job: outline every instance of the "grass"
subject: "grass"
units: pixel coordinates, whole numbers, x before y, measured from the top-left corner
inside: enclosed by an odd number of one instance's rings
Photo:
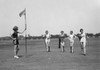
[[[74,49],[74,54],[70,53],[69,52],[69,42],[67,39],[65,45],[65,49],[66,51],[64,53],[60,51],[62,50],[58,48],[58,39],[52,39],[51,42],[51,52],[46,52],[46,50],[43,40],[28,40],[28,44],[27,49],[28,50],[27,57],[25,57],[25,50],[24,41],[20,41],[20,49],[19,54],[20,58],[18,59],[13,58],[13,46],[12,41],[0,41],[0,70],[100,70],[100,65],[99,67],[100,63],[100,39],[98,38],[89,38],[87,41],[87,56],[85,56],[81,55],[81,51],[80,47],[79,42],[78,40],[75,40]]]

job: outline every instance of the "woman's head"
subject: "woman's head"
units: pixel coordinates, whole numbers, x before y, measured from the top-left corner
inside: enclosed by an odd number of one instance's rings
[[[18,31],[18,26],[14,26],[13,29],[14,31]]]
[[[83,29],[80,29],[80,32],[83,33]]]
[[[65,32],[63,31],[59,32],[62,34]]]
[[[73,34],[73,31],[70,31],[70,34]]]
[[[45,32],[47,35],[49,33],[47,29]]]

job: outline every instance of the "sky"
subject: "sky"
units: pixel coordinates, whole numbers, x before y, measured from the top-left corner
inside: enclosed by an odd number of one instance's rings
[[[76,33],[79,33],[80,28],[83,28],[86,33],[99,33],[100,31],[100,0],[0,0],[0,36],[8,36],[13,32],[12,28],[15,26],[18,26],[19,28],[19,32],[22,32],[25,28],[25,21],[24,16],[20,17],[19,18],[19,13],[24,10],[25,7],[26,9],[26,16],[27,26],[27,34],[34,35],[34,36],[39,35],[37,36],[44,34],[45,30],[48,30],[50,34],[59,34],[62,29],[65,33],[69,34],[70,30],[73,30],[75,34]]]

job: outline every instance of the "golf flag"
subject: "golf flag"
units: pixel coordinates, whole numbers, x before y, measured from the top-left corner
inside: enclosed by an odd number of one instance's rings
[[[26,7],[24,10],[19,13],[20,18],[23,14],[24,15],[25,21],[25,31],[26,29],[25,34],[25,56],[27,56],[27,28],[26,15]]]
[[[22,15],[26,15],[26,9],[25,9],[19,13],[20,18]]]

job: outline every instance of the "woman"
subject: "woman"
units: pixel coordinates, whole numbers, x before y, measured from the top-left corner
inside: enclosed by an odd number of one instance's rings
[[[22,32],[18,32],[18,28],[19,27],[15,26],[13,28],[14,33],[11,35],[12,41],[13,39],[14,49],[14,58],[20,58],[18,57],[19,47],[19,42],[18,37],[18,33],[22,34],[26,29]]]
[[[44,35],[46,48],[47,48],[47,52],[50,52],[50,40],[51,36],[48,31],[49,30],[46,30]]]

